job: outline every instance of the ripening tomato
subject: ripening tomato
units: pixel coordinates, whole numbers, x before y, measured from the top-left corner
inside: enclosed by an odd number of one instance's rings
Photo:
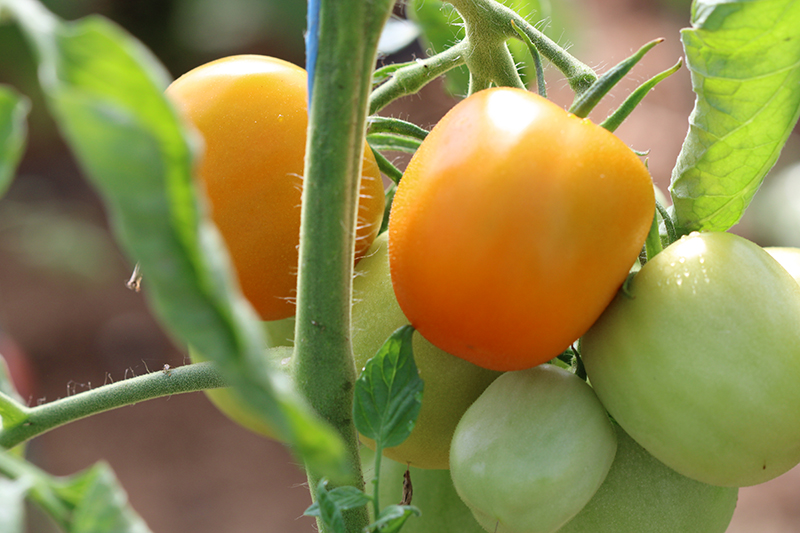
[[[616,136],[585,119],[579,119],[538,95],[518,89],[496,88],[475,93],[455,106],[433,129],[410,162],[395,194],[389,225],[391,275],[399,305],[417,331],[441,349],[486,368],[501,370],[526,369],[556,357],[589,328],[613,297],[642,248],[654,215],[653,182],[641,160]]]
[[[616,436],[606,411],[588,384],[570,372],[550,364],[544,364],[531,369],[506,373],[497,378],[467,410],[458,425],[453,438],[450,457],[451,476],[456,491],[487,531],[498,533],[554,533],[580,511],[594,495],[606,477],[616,453]]]
[[[693,233],[670,245],[646,263],[581,340],[583,362],[596,393],[616,421],[648,452],[682,475],[713,485],[739,487],[762,483],[788,471],[800,461],[800,286],[778,262],[754,243],[730,233]]]
[[[211,214],[228,247],[244,294],[263,319],[270,322],[295,315],[294,299],[296,291],[301,196],[307,125],[307,73],[301,68],[276,58],[253,55],[243,55],[224,58],[198,67],[175,80],[165,93],[203,136],[205,151],[197,169],[198,177],[204,186],[211,206]],[[382,221],[384,205],[383,183],[373,155],[365,144],[356,236],[356,258],[362,256],[377,234]]]

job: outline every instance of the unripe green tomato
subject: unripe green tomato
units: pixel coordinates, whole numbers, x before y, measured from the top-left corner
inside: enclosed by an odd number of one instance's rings
[[[384,507],[391,504],[397,504],[402,501],[404,475],[408,467],[411,481],[413,497],[411,503],[421,511],[421,516],[409,518],[402,529],[402,533],[484,533],[484,529],[475,519],[470,511],[460,499],[453,486],[449,470],[427,469],[419,469],[401,464],[383,457],[381,464],[380,483],[380,505]],[[372,494],[372,480],[374,476],[374,451],[362,446],[362,461],[367,493]]]
[[[589,501],[605,479],[615,455],[616,437],[607,413],[587,383],[564,369],[547,363],[531,369],[506,373],[495,380],[464,414],[453,437],[450,460],[453,483],[459,495],[485,529],[491,533],[553,533],[575,516]]]
[[[765,482],[793,468],[800,459],[800,285],[768,254],[750,241],[729,233],[697,233],[681,238],[646,263],[582,339],[582,357],[593,388],[616,421],[651,454],[681,474],[706,483],[723,486],[746,486]]]
[[[788,247],[768,247],[763,249],[766,251],[784,267],[794,279],[800,283],[800,249]]]
[[[273,439],[277,439],[274,429],[237,396],[234,391],[227,387],[206,390],[205,394],[214,406],[230,419],[246,429],[263,436]],[[292,344],[293,340],[294,316],[287,319],[262,323],[267,341],[267,347],[265,353],[273,367],[288,373],[289,369],[288,364],[293,352]],[[207,360],[200,351],[189,346],[189,354],[192,362],[203,362]]]
[[[727,530],[737,503],[738,489],[704,484],[679,474],[656,459],[640,446],[615,423],[618,444],[616,456],[607,477],[594,496],[578,515],[557,532],[564,533],[723,533]]]
[[[449,451],[452,435],[461,416],[469,406],[500,373],[484,369],[449,354],[432,345],[417,332],[413,338],[413,348],[415,361],[425,385],[422,407],[414,428],[407,440],[397,447],[385,449],[384,455],[399,462],[420,468],[449,469]],[[356,367],[359,372],[376,353],[388,337],[398,328],[409,323],[395,299],[389,269],[387,239],[389,234],[385,233],[378,237],[356,268],[353,284],[354,300],[352,310],[352,341]],[[374,448],[374,442],[362,436],[361,441]]]

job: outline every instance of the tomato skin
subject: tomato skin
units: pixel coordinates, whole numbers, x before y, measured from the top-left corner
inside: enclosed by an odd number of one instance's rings
[[[422,407],[412,432],[401,445],[384,450],[384,455],[404,465],[408,464],[420,469],[448,469],[450,445],[456,426],[465,411],[500,373],[482,368],[444,352],[416,333],[412,342],[415,362],[425,386]],[[355,270],[356,275],[353,281],[352,342],[356,368],[360,371],[376,353],[388,336],[398,328],[408,323],[394,296],[389,272],[387,234],[383,233],[377,238]],[[362,436],[360,440],[372,449],[375,442]]]
[[[300,221],[300,209],[307,126],[307,75],[304,69],[275,58],[253,55],[230,56],[202,65],[175,80],[166,91],[167,96],[204,137],[205,151],[197,169],[198,178],[204,186],[211,208],[211,214],[228,247],[244,294],[265,321],[279,320],[295,315],[296,278]],[[376,236],[381,224],[384,206],[383,185],[377,165],[370,150],[365,145],[356,237],[356,257],[360,258]]]
[[[604,482],[586,506],[569,522],[559,529],[557,533],[672,533],[681,532],[704,533],[724,533],[731,521],[737,502],[738,488],[712,486],[682,476],[656,459],[640,446],[615,423],[618,447],[614,461]]]
[[[503,370],[525,369],[552,359],[583,334],[611,301],[641,249],[653,219],[654,207],[653,181],[639,158],[613,134],[530,92],[507,88],[483,90],[460,102],[436,125],[410,162],[395,195],[389,225],[392,280],[401,308],[420,333],[441,349],[488,369]]]
[[[451,449],[451,476],[458,494],[487,531],[501,533],[553,533],[578,513],[593,496],[606,477],[616,452],[616,437],[607,413],[587,383],[568,371],[550,364],[544,364],[534,368],[503,374],[493,382],[466,412],[456,428]]]
[[[666,248],[641,269],[628,286],[629,296],[620,293],[582,340],[582,357],[593,388],[616,421],[647,451],[682,475],[713,485],[741,487],[761,483],[786,472],[800,462],[800,312],[800,286],[770,255],[751,242],[730,233],[705,233],[688,235]]]

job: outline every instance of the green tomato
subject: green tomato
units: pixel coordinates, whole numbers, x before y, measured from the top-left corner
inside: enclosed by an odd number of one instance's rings
[[[800,249],[788,247],[768,247],[763,249],[766,251],[784,267],[794,279],[800,283]]]
[[[582,340],[582,356],[593,388],[616,421],[646,450],[679,473],[702,482],[723,486],[746,486],[765,482],[793,468],[800,459],[800,287],[772,257],[750,241],[729,233],[693,233],[668,246],[637,273],[624,294],[620,293]]]
[[[605,410],[587,383],[564,369],[548,364],[525,370],[505,373],[489,386],[462,417],[454,435],[451,450],[451,473],[454,485],[459,495],[487,531],[499,533],[551,533],[558,530],[584,507],[605,479],[615,455],[616,439],[613,428]]]
[[[672,533],[681,532],[704,533],[724,533],[728,527],[737,503],[738,488],[712,486],[682,476],[656,459],[640,446],[615,423],[618,446],[616,456],[607,477],[594,496],[578,515],[558,531],[558,533]]]
[[[461,500],[455,490],[448,470],[428,469],[416,469],[383,457],[381,464],[380,481],[380,505],[384,507],[391,504],[397,504],[402,501],[404,474],[408,468],[412,485],[412,504],[421,511],[421,516],[409,518],[402,529],[402,533],[484,533],[484,529],[474,518],[469,510]],[[372,480],[374,476],[374,452],[363,446],[362,451],[362,461],[367,493],[372,494]]]
[[[409,437],[400,446],[384,449],[384,455],[401,463],[428,469],[449,469],[449,449],[454,430],[463,413],[500,373],[484,369],[449,354],[432,345],[417,332],[413,339],[414,358],[425,387],[422,407],[414,428]],[[398,328],[409,323],[400,308],[395,298],[389,270],[387,233],[380,235],[357,266],[353,285],[354,301],[352,309],[352,342],[357,370],[361,370],[369,359],[373,357],[388,337]],[[362,442],[374,449],[374,442],[361,436]]]
[[[274,429],[260,417],[257,413],[238,397],[232,389],[228,388],[206,389],[205,394],[214,406],[230,419],[248,430],[271,439],[277,439]],[[293,352],[292,346],[293,342],[294,316],[286,319],[262,323],[267,343],[266,356],[275,368],[288,373],[290,360]],[[207,360],[200,351],[190,346],[189,353],[192,362],[202,362]]]

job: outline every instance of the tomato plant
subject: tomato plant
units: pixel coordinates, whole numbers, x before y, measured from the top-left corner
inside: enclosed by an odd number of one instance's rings
[[[297,254],[300,231],[300,211],[307,124],[307,76],[305,70],[282,60],[264,56],[242,55],[223,58],[198,67],[178,78],[167,88],[167,95],[203,137],[204,151],[197,172],[209,200],[212,218],[225,239],[244,293],[264,321],[272,321],[294,316],[297,278]],[[368,147],[364,153],[356,239],[356,259],[360,258],[378,233],[384,210],[383,185],[378,167]]]
[[[441,349],[481,366],[497,370],[513,370],[531,367],[556,357],[588,329],[615,294],[641,250],[653,218],[654,196],[650,175],[637,156],[614,135],[584,119],[572,116],[556,105],[532,93],[516,89],[502,88],[481,91],[460,102],[437,124],[412,158],[394,197],[389,226],[391,277],[400,307],[420,333]]]
[[[532,369],[505,373],[492,383],[467,411],[457,426],[451,449],[451,474],[456,491],[486,530],[501,533],[552,533],[576,515],[592,497],[607,475],[616,451],[616,438],[607,414],[590,387],[572,373],[552,365],[541,365]]]
[[[592,385],[611,415],[640,444],[654,456],[683,475],[712,485],[743,486],[764,482],[788,471],[800,461],[800,390],[795,386],[800,376],[800,286],[771,256],[754,244],[731,233],[713,232],[686,235],[649,261],[633,279],[625,293],[620,294],[582,339],[582,356]]]
[[[80,166],[103,200],[112,230],[135,270],[128,286],[141,292],[166,331],[180,346],[193,346],[195,363],[163,369],[34,406],[23,401],[0,371],[0,531],[21,533],[26,499],[38,505],[64,532],[143,533],[149,531],[109,469],[103,463],[67,478],[51,476],[23,457],[22,444],[55,427],[95,413],[153,398],[204,390],[233,418],[286,444],[306,474],[312,502],[305,512],[323,533],[477,530],[518,533],[725,529],[739,486],[770,480],[800,462],[800,357],[800,287],[778,263],[756,245],[726,232],[739,221],[800,117],[800,1],[692,2],[691,27],[680,33],[696,101],[688,132],[671,174],[670,197],[655,201],[647,164],[612,133],[648,93],[684,61],[642,82],[597,126],[586,117],[660,40],[652,41],[600,75],[536,28],[528,17],[547,3],[452,0],[438,2],[378,0],[308,0],[307,70],[264,56],[234,56],[204,65],[176,81],[135,38],[100,16],[66,23],[36,0],[0,0],[0,21],[14,24],[29,43],[45,102]],[[393,116],[387,105],[461,66],[470,74],[466,94],[431,130]],[[7,190],[24,146],[29,100],[0,85],[0,192]],[[439,52],[404,63],[377,62],[389,42],[408,41],[419,34]],[[567,110],[547,100],[546,65],[560,71],[574,98]],[[418,15],[419,26],[390,19],[405,9]],[[372,440],[377,453],[363,462],[359,442]],[[408,167],[396,166],[393,151],[410,154]],[[276,318],[290,329],[275,337]],[[16,222],[3,211],[3,232]],[[378,170],[393,182],[385,192]],[[776,250],[771,251],[791,271],[794,267]],[[383,462],[383,452],[407,464]]]
[[[450,445],[455,428],[464,412],[500,373],[479,367],[442,351],[417,334],[413,342],[414,356],[419,373],[425,384],[425,401],[414,429],[406,441],[397,447],[386,449],[384,455],[400,463],[424,469],[448,469]],[[361,369],[391,333],[408,322],[397,304],[392,287],[389,269],[387,233],[378,237],[366,256],[357,266],[353,290],[353,347],[357,369]],[[372,442],[362,437],[369,446]]]

